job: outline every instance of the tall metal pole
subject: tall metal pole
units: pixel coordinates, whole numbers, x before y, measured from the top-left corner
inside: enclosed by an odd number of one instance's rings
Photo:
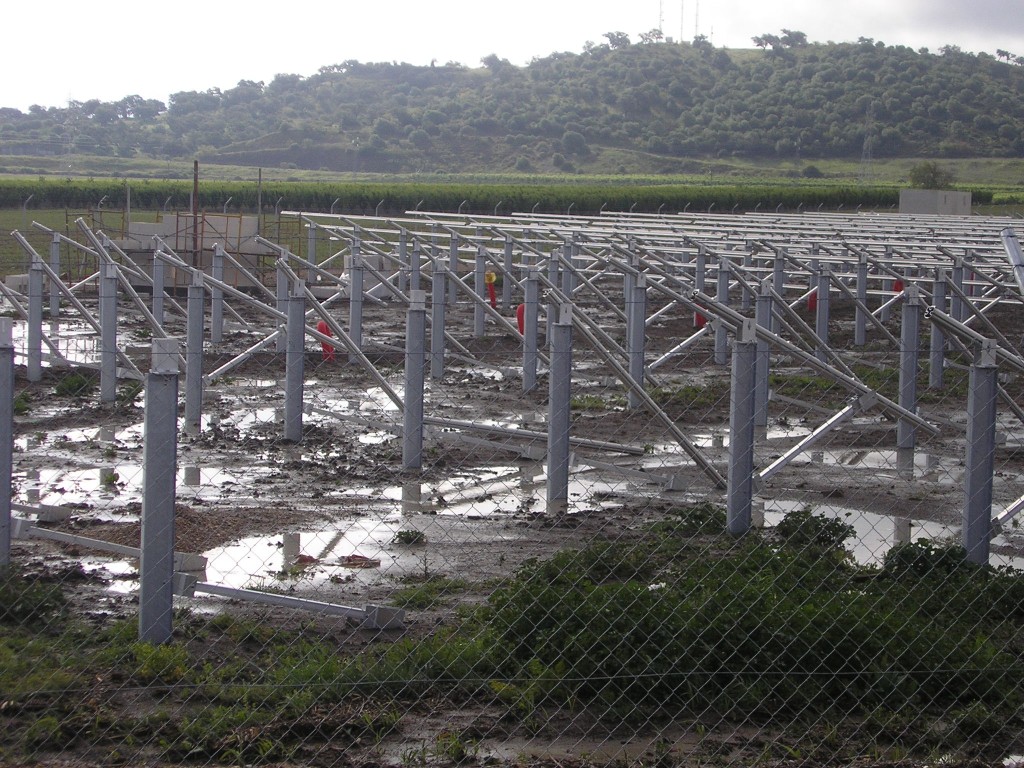
[[[527,272],[524,286],[523,327],[523,393],[532,391],[536,388],[539,357],[538,346],[539,284],[538,266],[529,266]]]
[[[60,247],[61,237],[59,233],[53,232],[50,247],[50,266],[53,274],[60,275]],[[60,313],[60,287],[55,280],[51,278],[49,288],[50,319],[54,320],[58,318]]]
[[[868,262],[866,255],[861,254],[858,260],[856,278],[856,290],[857,306],[855,312],[855,321],[854,346],[862,346],[866,344],[867,315],[868,317],[867,301]]]
[[[945,348],[945,333],[936,323],[930,323],[929,389],[941,390],[944,386]],[[932,306],[939,311],[945,313],[947,309],[946,293],[947,289],[945,271],[936,268],[932,291]]]
[[[410,291],[410,302],[406,324],[405,395],[405,406],[403,414],[403,468],[408,469],[422,468],[423,446],[424,383],[426,359],[426,292],[419,290]]]
[[[33,256],[29,269],[29,284],[28,319],[26,333],[26,345],[27,377],[29,382],[39,382],[42,377],[42,325],[43,303],[43,268],[38,256]]]
[[[631,377],[642,386],[645,375],[645,346],[647,299],[646,275],[640,274],[633,279],[632,296],[629,301],[627,315],[628,326],[627,333],[627,353],[629,365],[628,369]],[[630,388],[627,397],[629,409],[634,410],[643,407],[644,403],[634,388]]]
[[[363,310],[364,276],[365,272],[362,260],[360,240],[358,238],[353,240],[351,247],[349,277],[350,275],[349,336],[358,350],[362,350],[362,330]],[[360,356],[354,351],[349,351],[349,362],[358,362]]]
[[[755,423],[757,427],[766,427],[768,422],[768,405],[770,386],[770,345],[766,338],[758,338],[757,343],[756,377],[755,392]],[[760,283],[760,289],[755,302],[755,319],[757,326],[770,331],[772,319],[773,293],[771,281],[766,278]]]
[[[172,339],[154,338],[152,366],[146,381],[143,458],[143,488],[141,534],[139,612],[139,639],[145,642],[165,643],[171,640],[172,629],[176,479],[177,461],[177,393],[178,387],[177,342]]]
[[[220,285],[224,280],[224,267],[225,251],[221,245],[217,244],[214,248],[212,259],[211,271],[214,282],[211,288],[211,318],[210,341],[215,344],[222,342],[223,338],[224,312],[224,293]]]
[[[303,392],[305,349],[305,285],[303,280],[296,280],[292,286],[288,306],[284,422],[284,439],[297,444],[302,441],[303,415]]]
[[[969,561],[983,565],[988,564],[991,532],[994,460],[996,425],[996,403],[998,386],[995,341],[985,339],[970,370],[967,412],[967,442],[962,533],[962,542]]]
[[[909,412],[916,413],[917,407],[917,377],[920,353],[920,329],[922,309],[920,298],[920,288],[915,284],[910,284],[904,290],[900,349],[899,406]],[[904,418],[899,418],[897,425],[897,461],[901,470],[913,474],[913,453],[916,446],[916,426]]]
[[[816,294],[817,301],[815,333],[818,340],[818,346],[816,350],[816,358],[822,362],[827,362],[828,358],[830,307],[830,297],[831,271],[829,265],[825,264],[820,266],[817,277]]]
[[[186,312],[187,316],[185,360],[186,364],[185,383],[185,431],[192,434],[198,433],[201,429],[202,397],[203,384],[202,379],[204,320],[204,303],[205,297],[203,272],[195,271],[192,275],[192,282],[188,289]]]
[[[734,536],[739,536],[748,532],[751,526],[752,514],[755,424],[757,337],[754,319],[745,319],[734,342],[731,381],[729,447],[729,461],[727,481],[727,531]]]
[[[560,317],[552,325],[552,339],[549,378],[549,406],[547,460],[547,509],[552,512],[564,511],[568,501],[568,485],[570,460],[571,386],[572,346],[572,305],[566,304],[560,306]]]
[[[111,263],[101,264],[99,307],[101,334],[100,396],[101,402],[111,403],[116,401],[117,387],[117,295],[119,282],[117,266]]]
[[[445,297],[447,270],[439,260],[435,260],[432,275],[431,317],[430,366],[430,373],[431,379],[437,381],[443,377],[445,361]]]

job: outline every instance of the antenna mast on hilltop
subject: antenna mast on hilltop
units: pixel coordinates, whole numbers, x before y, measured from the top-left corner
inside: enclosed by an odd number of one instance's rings
[[[679,41],[680,43],[684,42],[685,38],[685,0],[680,0],[680,30]]]
[[[664,9],[663,4],[664,0],[659,0],[659,8],[658,25],[657,29],[662,32],[664,28]]]
[[[700,19],[700,0],[696,0],[695,20],[694,25],[694,38],[698,37],[700,33],[699,21]]]

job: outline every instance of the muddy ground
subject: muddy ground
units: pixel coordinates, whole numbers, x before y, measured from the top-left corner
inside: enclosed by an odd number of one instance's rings
[[[179,435],[176,549],[205,556],[209,567],[197,579],[353,606],[388,602],[401,588],[433,576],[465,579],[469,585],[457,602],[407,612],[404,629],[375,632],[347,621],[203,595],[179,598],[181,605],[202,615],[229,610],[286,626],[314,620],[345,649],[432,632],[463,604],[480,602],[523,561],[600,539],[616,539],[677,507],[707,500],[724,505],[725,497],[648,408],[631,409],[610,368],[578,338],[574,348],[572,437],[611,444],[601,449],[578,445],[567,508],[547,509],[543,465],[547,378],[532,393],[522,393],[520,344],[515,335],[489,322],[485,338],[472,338],[471,308],[459,304],[448,325],[466,348],[449,359],[443,381],[428,383],[426,416],[538,432],[531,440],[436,424],[428,427],[422,470],[403,469],[399,414],[367,372],[338,349],[335,361],[324,360],[318,344],[307,343],[304,434],[301,444],[282,439],[284,356],[262,351],[215,383],[204,396],[202,431]],[[896,518],[910,519],[914,535],[954,536],[961,516],[966,397],[962,388],[923,397],[920,414],[941,427],[938,436],[920,435],[912,473],[898,470],[895,456],[896,418],[877,409],[859,416],[760,488],[758,508],[769,526],[788,510],[809,506],[838,515],[855,514],[865,542],[852,546],[855,558],[876,563],[893,542]],[[58,393],[69,371],[47,367],[43,381],[29,385],[18,367],[16,389],[26,408],[16,417],[15,498],[22,514],[44,528],[137,547],[140,525],[143,394],[124,382],[118,404],[99,404],[98,393]],[[98,624],[135,614],[138,562],[90,548],[34,539],[15,541],[13,556],[27,571],[63,582],[81,613]],[[729,367],[714,364],[710,333],[655,372],[665,412],[724,476],[728,459]],[[768,430],[757,442],[757,466],[766,466],[840,407],[851,394],[809,387],[772,403]],[[366,354],[393,388],[402,388],[405,312],[386,304],[366,309]],[[1024,494],[1024,428],[1002,409],[994,491],[996,511]],[[852,347],[852,308],[836,301],[830,339],[845,361],[887,370],[898,365],[898,352],[882,342]],[[593,741],[585,725],[552,724],[563,737],[548,755],[625,750],[641,755],[651,744]],[[253,317],[248,324],[230,323],[223,343],[206,352],[207,373],[253,344],[269,327]],[[694,332],[692,317],[677,310],[648,327],[647,360],[654,359]],[[148,328],[126,312],[119,329],[143,370]],[[1010,528],[994,540],[994,553],[1010,562],[1024,555],[1024,540]],[[798,382],[809,372],[784,356],[774,355],[772,373]],[[539,747],[542,740],[509,732],[499,757]],[[992,316],[1011,339],[1024,332],[1019,312],[1009,310]],[[594,314],[621,343],[622,329],[595,308]],[[1021,402],[1021,381],[1005,377],[1007,395]],[[437,726],[436,713],[422,713],[424,734]],[[169,332],[185,336],[181,319],[170,319]],[[448,719],[492,717],[486,713],[463,712]],[[889,325],[899,336],[898,311]]]

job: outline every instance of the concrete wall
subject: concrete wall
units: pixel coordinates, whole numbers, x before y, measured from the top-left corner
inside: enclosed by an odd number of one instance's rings
[[[908,214],[939,215],[971,215],[972,196],[970,192],[943,190],[929,190],[905,189],[900,191],[900,213]]]

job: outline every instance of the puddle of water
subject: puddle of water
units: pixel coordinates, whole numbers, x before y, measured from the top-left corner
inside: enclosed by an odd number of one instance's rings
[[[120,507],[142,499],[143,472],[141,464],[119,461],[109,466],[96,466],[72,469],[41,469],[24,473],[19,479],[20,492],[17,500],[27,505],[75,506],[98,510]],[[192,489],[201,489],[203,497],[218,497],[240,486],[250,487],[257,479],[271,474],[273,469],[265,467],[246,467],[244,473],[222,467],[179,466],[177,474],[179,489],[187,488]]]
[[[333,528],[312,532],[290,533],[245,538],[204,553],[208,560],[204,581],[239,588],[264,588],[284,585],[299,579],[310,585],[328,580],[332,574],[349,574],[361,569],[346,568],[343,558],[357,555],[379,561],[381,567],[390,565],[392,559],[385,551],[399,528],[398,520],[361,518]]]
[[[817,505],[813,507],[814,513],[841,520],[854,527],[854,534],[845,544],[857,563],[864,565],[881,565],[887,552],[898,544],[913,542],[923,538],[938,543],[959,543],[960,526],[950,526],[934,522],[891,517],[833,505]],[[764,526],[776,527],[786,514],[807,507],[805,502],[785,500],[765,500],[764,505]],[[1011,557],[992,553],[989,561],[992,566],[1009,566],[1024,570],[1024,557]],[[992,541],[993,547],[1008,541],[998,534]]]
[[[805,466],[816,463],[834,466],[854,467],[872,470],[879,470],[908,475],[912,458],[914,478],[935,480],[944,483],[958,483],[962,479],[963,471],[960,460],[926,453],[905,454],[897,450],[839,449],[841,450],[811,450],[794,459],[789,466]]]

